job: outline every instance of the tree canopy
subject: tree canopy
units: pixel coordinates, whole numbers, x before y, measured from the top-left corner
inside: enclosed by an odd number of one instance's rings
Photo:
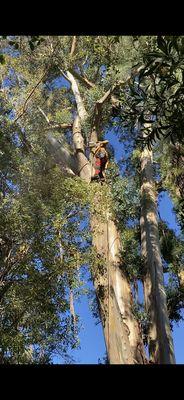
[[[75,312],[73,300],[78,298],[85,292],[83,271],[88,267],[91,272],[105,264],[92,245],[92,232],[89,215],[95,211],[102,220],[106,202],[110,205],[111,212],[120,232],[121,246],[121,270],[125,272],[132,291],[133,302],[132,306],[133,312],[142,330],[141,336],[146,346],[150,314],[146,312],[144,300],[140,301],[137,285],[144,281],[145,268],[141,253],[141,235],[140,224],[141,202],[141,152],[147,145],[154,158],[154,180],[157,193],[166,191],[171,195],[181,230],[184,226],[183,211],[183,144],[184,36],[18,36],[1,36],[0,47],[0,119],[1,123],[0,142],[0,296],[0,363],[52,363],[54,354],[59,354],[65,362],[72,362],[69,353],[71,349],[79,345],[78,334],[81,322]],[[167,278],[165,285],[170,325],[181,320],[184,301],[184,284],[183,235],[178,236],[158,217],[159,234],[164,274]],[[86,171],[91,171],[90,156],[90,142],[98,132],[98,140],[103,140],[110,129],[124,145],[125,156],[118,164],[115,159],[113,145],[108,145],[110,160],[106,173],[106,184],[91,183]],[[99,318],[98,304],[93,306],[94,315]],[[85,172],[82,180],[81,168]]]

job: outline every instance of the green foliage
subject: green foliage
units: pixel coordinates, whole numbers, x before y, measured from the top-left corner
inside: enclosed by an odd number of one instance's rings
[[[183,288],[179,287],[176,277],[173,275],[168,285],[166,286],[167,304],[169,316],[171,328],[173,329],[173,322],[179,323],[183,318],[184,298],[184,292]]]
[[[1,48],[7,52],[0,55],[2,89],[0,100],[1,113],[0,160],[0,247],[1,251],[0,290],[1,311],[0,330],[1,348],[0,355],[2,363],[51,363],[54,354],[59,354],[67,362],[72,362],[68,357],[68,350],[78,345],[77,335],[80,325],[79,319],[74,330],[69,312],[69,289],[73,290],[76,299],[84,292],[81,268],[88,266],[93,273],[106,274],[106,266],[103,258],[96,253],[91,243],[92,232],[89,227],[89,212],[103,222],[109,209],[119,228],[122,242],[121,266],[132,285],[144,277],[143,263],[141,258],[139,221],[140,211],[140,165],[141,145],[137,145],[138,130],[137,121],[142,125],[149,121],[153,127],[148,142],[159,142],[161,136],[166,137],[166,146],[156,148],[160,177],[165,181],[164,188],[171,191],[179,216],[183,213],[177,188],[182,189],[182,164],[174,162],[168,138],[182,142],[183,121],[183,37],[129,36],[78,36],[76,48],[71,57],[72,36],[16,36],[2,38]],[[65,74],[67,69],[74,70],[82,77],[77,82],[88,116],[82,127],[84,142],[88,143],[94,122],[94,109],[97,113],[96,102],[116,83],[126,80],[134,67],[139,65],[143,68],[136,77],[120,87],[113,93],[119,105],[112,108],[110,99],[103,105],[98,127],[100,140],[109,126],[118,131],[119,137],[123,142],[126,156],[119,169],[112,156],[107,172],[107,184],[92,183],[88,185],[78,177],[65,178],[59,166],[55,166],[47,148],[47,132],[52,129],[53,137],[65,144],[71,155],[73,153],[71,128],[65,131],[52,126],[59,124],[72,124],[76,111],[76,102],[69,83],[65,85],[61,76],[61,67]],[[167,286],[168,302],[170,321],[178,321],[182,318],[183,295],[177,279],[178,272],[183,269],[183,244],[165,224],[159,223],[162,256],[171,281]],[[145,343],[150,320],[142,305],[134,299],[134,312],[142,327]],[[99,317],[98,303],[93,296],[92,309],[95,318]],[[107,294],[99,291],[99,299]],[[12,121],[19,115],[17,122]]]
[[[133,306],[133,312],[139,323],[142,331],[143,344],[148,345],[148,333],[150,322],[150,317],[147,312],[146,312],[143,304],[141,303],[134,303]]]
[[[140,245],[140,234],[138,226],[137,228],[130,228],[123,230],[122,235],[122,252],[121,250],[122,267],[123,271],[125,271],[131,282],[133,282],[137,280],[142,280],[144,275],[144,264],[141,258]]]
[[[78,326],[74,335],[70,324],[68,286],[73,287],[75,296],[81,286],[81,282],[77,269],[85,262],[85,255],[88,248],[83,246],[88,235],[87,228],[80,225],[86,216],[87,193],[86,186],[77,179],[65,179],[58,167],[49,168],[49,159],[42,141],[42,147],[39,137],[31,135],[31,139],[37,152],[25,153],[17,132],[12,135],[12,126],[5,115],[3,121],[3,129],[1,137],[1,146],[2,150],[0,162],[1,172],[0,237],[1,279],[0,293],[1,309],[0,331],[1,345],[1,363],[34,363],[51,362],[54,354],[58,354],[65,360],[69,361],[67,354],[68,350],[78,345],[77,332]]]
[[[160,148],[160,155],[158,159],[160,166],[160,174],[162,182],[163,188],[169,191],[171,197],[174,204],[174,209],[176,213],[178,222],[180,225],[183,232],[184,228],[184,223],[183,200],[184,189],[183,184],[183,161],[182,146],[178,151],[178,147],[171,145],[169,146],[165,145]],[[170,172],[172,169],[172,175]]]
[[[108,169],[107,174],[108,183],[111,189],[111,194],[113,201],[113,209],[115,213],[117,221],[118,221],[125,226],[127,221],[132,221],[139,216],[140,203],[139,194],[139,189],[135,185],[135,181],[134,177],[130,174],[126,177],[120,177],[119,170],[116,165],[112,162]]]
[[[147,135],[146,139],[142,139],[150,146],[155,142],[163,137],[168,138],[174,143],[178,141],[183,144],[183,73],[184,63],[183,40],[182,36],[174,37],[176,36],[158,36],[154,51],[145,52],[143,56],[143,68],[131,84],[130,88],[133,94],[129,100],[130,109],[135,113],[131,117],[140,121],[138,122],[143,123],[149,120],[152,126],[150,131],[145,129],[144,131]],[[148,114],[152,118],[147,118]]]
[[[0,54],[0,64],[5,64],[5,56],[2,54]]]

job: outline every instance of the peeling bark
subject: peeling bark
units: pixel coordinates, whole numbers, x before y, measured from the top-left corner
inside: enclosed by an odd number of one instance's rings
[[[153,178],[153,169],[152,152],[145,147],[141,156],[141,171],[142,175],[141,194],[141,216],[140,220],[141,232],[141,238],[142,254],[145,264],[144,291],[146,309],[150,318],[150,323],[148,335],[148,340],[150,356],[150,360],[155,363],[168,364],[174,364],[175,360],[173,343],[169,321],[166,300],[166,295],[164,287],[163,269],[160,249],[158,227],[156,193]]]

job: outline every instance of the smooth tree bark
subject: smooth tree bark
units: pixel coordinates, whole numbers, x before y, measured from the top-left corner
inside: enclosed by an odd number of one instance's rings
[[[100,258],[104,259],[104,265],[100,262],[96,271],[93,271],[93,279],[99,304],[99,308],[103,327],[108,357],[110,364],[123,364],[146,363],[146,358],[139,325],[133,314],[132,309],[133,302],[130,285],[126,276],[121,267],[121,260],[119,255],[121,247],[120,237],[117,228],[109,211],[109,203],[104,211],[104,219],[101,219],[99,215],[95,213],[91,215],[91,223],[93,235],[93,243]],[[98,200],[104,201],[101,197],[100,191],[98,194]]]
[[[100,255],[104,257],[105,265],[103,271],[98,270],[93,275],[93,279],[100,308],[100,313],[104,329],[104,333],[109,362],[113,364],[127,364],[142,363],[146,362],[146,358],[142,339],[138,322],[132,312],[132,303],[133,303],[130,286],[126,276],[120,268],[121,262],[119,255],[121,247],[119,234],[110,212],[110,205],[106,203],[105,216],[105,221],[101,220],[100,215],[95,213],[91,214],[91,225],[93,236],[93,244]],[[83,102],[81,98],[76,80],[70,73],[70,78],[76,102],[78,112],[74,121],[73,128],[73,142],[76,152],[79,176],[87,182],[91,182],[91,176],[93,159],[93,155],[91,151],[90,163],[85,154],[81,127],[86,118],[87,113],[84,110]],[[98,139],[98,131],[100,123],[100,112],[101,108],[98,107],[95,115],[94,124],[91,134],[91,141],[95,143]],[[97,184],[98,188],[94,201],[99,205],[104,200],[98,198],[101,197],[101,185]]]
[[[157,214],[157,201],[156,192],[153,175],[153,167],[152,152],[146,147],[142,150],[141,159],[141,216],[140,220],[142,256],[144,260],[145,267],[144,286],[145,307],[150,320],[148,335],[148,341],[150,357],[150,361],[161,364],[174,364],[175,362],[174,349],[168,315],[166,299],[166,295],[164,287],[164,280],[159,238]]]
[[[105,205],[104,216],[100,215],[97,205],[97,212],[91,214],[91,225],[93,233],[93,243],[99,256],[103,256],[105,263],[103,268],[100,267],[93,275],[94,286],[95,286],[104,333],[108,357],[111,364],[123,364],[146,363],[147,361],[143,343],[141,330],[138,322],[133,314],[132,309],[133,301],[130,284],[126,276],[121,267],[122,262],[120,258],[120,252],[121,248],[120,235],[110,210],[112,206],[108,200]],[[102,109],[99,105],[95,108],[94,122],[90,139],[92,144],[97,142],[100,131],[100,124]],[[96,204],[104,204],[103,193],[99,184],[95,200]],[[92,146],[90,157],[91,166],[93,164],[93,148]],[[93,171],[93,167],[90,169]]]

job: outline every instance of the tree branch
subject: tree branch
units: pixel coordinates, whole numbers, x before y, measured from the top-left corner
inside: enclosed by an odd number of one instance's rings
[[[76,36],[73,36],[72,44],[70,54],[71,58],[72,57],[75,51],[77,39]]]
[[[97,99],[96,106],[98,107],[104,104],[105,101],[109,99],[110,96],[114,91],[116,89],[119,87],[125,86],[131,80],[132,76],[136,75],[143,67],[142,64],[141,66],[132,71],[132,72],[129,76],[125,81],[120,81],[113,85],[98,101]]]
[[[96,86],[95,83],[92,82],[88,80],[88,79],[85,75],[81,75],[72,68],[69,69],[71,73],[72,73],[75,78],[76,78],[89,89],[94,87]]]
[[[58,68],[65,79],[71,84],[71,82],[67,75],[66,75],[62,69],[58,66]]]
[[[89,183],[91,180],[91,167],[89,161],[84,153],[84,141],[82,136],[81,131],[80,117],[77,115],[74,120],[73,127],[73,142],[75,149],[76,153],[77,165],[77,171],[79,176],[87,182]]]
[[[58,124],[52,125],[51,122],[43,110],[39,105],[38,108],[38,109],[42,115],[43,115],[49,126],[46,128],[44,128],[44,132],[45,131],[52,129],[68,129],[72,128],[72,124],[62,123],[64,124]]]
[[[42,81],[46,74],[48,70],[48,68],[41,77],[35,86],[34,86],[29,94],[26,99],[23,106],[22,111],[13,122],[15,123],[16,122],[23,116],[27,109],[27,105],[30,99],[37,88]]]
[[[50,125],[50,121],[48,117],[46,115],[42,108],[39,106],[38,105],[38,109],[44,117],[49,125]]]
[[[44,131],[48,131],[52,129],[70,129],[72,128],[72,124],[63,123],[63,124],[50,125],[49,127],[45,128],[44,127]]]
[[[67,77],[71,84],[71,86],[75,99],[77,105],[77,109],[79,117],[81,120],[81,122],[85,120],[86,119],[88,115],[85,109],[83,101],[81,96],[79,90],[76,80],[73,75],[73,73],[72,75],[68,69],[67,73]]]

